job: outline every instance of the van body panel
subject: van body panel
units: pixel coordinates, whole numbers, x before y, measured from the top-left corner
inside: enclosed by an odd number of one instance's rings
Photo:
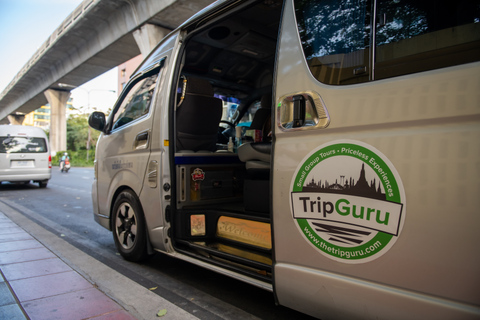
[[[104,227],[111,229],[111,216],[116,194],[124,188],[131,189],[140,199],[143,206],[148,206],[145,210],[155,210],[161,207],[159,172],[155,173],[157,181],[154,188],[148,188],[143,193],[144,185],[148,186],[149,175],[153,172],[147,172],[149,163],[163,163],[159,160],[165,151],[161,143],[163,140],[150,128],[168,127],[160,124],[165,113],[158,108],[150,107],[149,114],[127,125],[108,134],[102,133],[98,141],[106,144],[97,144],[97,150],[105,150],[100,155],[112,155],[96,157],[97,177],[92,184],[92,192],[95,220]],[[152,60],[138,68],[136,75],[132,76],[131,83],[142,74],[161,62],[164,64],[169,63],[172,49],[176,42],[177,37],[172,34],[160,43],[156,50]],[[163,216],[160,211],[158,216],[149,215],[145,217],[149,232],[150,240],[155,248],[160,248],[164,245]],[[160,102],[167,94],[158,94],[166,88],[162,86],[157,86],[151,102],[152,106]],[[139,147],[136,141],[139,134],[147,136],[147,144]],[[166,76],[164,70],[171,70],[164,65],[160,69],[162,79],[157,80],[163,83]],[[114,148],[109,150],[108,146],[118,146],[119,142],[124,149],[119,152]],[[127,85],[125,91],[129,90],[132,85]],[[111,117],[107,120],[108,124],[113,121]],[[102,182],[109,181],[108,185]],[[117,105],[122,102],[118,100]]]
[[[94,162],[94,170],[95,174],[94,175],[94,179],[92,183],[92,190],[91,194],[93,211],[95,219],[96,219],[97,215],[99,215],[98,199],[97,184],[97,176],[96,172],[97,164],[96,159]]]
[[[169,139],[168,132],[168,107],[172,81],[174,66],[176,62],[176,58],[178,50],[179,32],[173,32],[160,45],[156,50],[153,56],[153,61],[164,60],[164,64],[159,77],[156,96],[155,101],[156,108],[152,125],[155,129],[151,137],[151,145],[150,156],[148,160],[147,173],[144,177],[144,187],[139,197],[145,212],[156,212],[145,217],[150,241],[156,250],[167,252],[172,250],[167,240],[166,230],[170,225],[165,219],[166,208],[170,203],[169,199],[172,193],[163,186],[170,185],[169,150],[167,143]]]
[[[451,301],[432,296],[381,285],[334,273],[323,272],[317,269],[311,269],[297,265],[289,265],[278,263],[275,270],[278,281],[276,281],[276,290],[284,293],[281,301],[282,305],[289,300],[305,313],[313,315],[323,314],[322,319],[370,319],[374,318],[383,319],[465,319],[478,319],[478,309],[472,306]],[[397,312],[391,313],[394,308]],[[319,305],[318,301],[324,302]]]
[[[140,133],[148,131],[151,128],[152,118],[151,114],[110,133],[103,135],[97,145],[97,150],[102,150],[101,154],[97,159],[97,193],[100,215],[110,216],[111,210],[114,200],[114,196],[121,187],[125,186],[130,189],[138,195],[143,187],[143,180],[149,155],[149,145],[147,148],[135,149],[135,142],[136,138]]]
[[[0,181],[24,182],[31,181],[48,181],[51,177],[51,164],[49,160],[50,154],[48,139],[45,133],[42,129],[36,127],[16,125],[2,125],[0,128],[0,136],[2,140],[2,151],[0,154]]]
[[[461,243],[479,243],[480,235],[471,223],[478,215],[480,185],[476,181],[478,175],[468,175],[477,171],[480,135],[480,109],[476,98],[480,79],[480,63],[472,63],[457,67],[440,69],[392,79],[347,86],[326,86],[314,79],[305,62],[298,34],[292,4],[288,0],[283,19],[277,67],[276,97],[311,91],[317,92],[323,100],[330,116],[330,126],[326,129],[284,130],[278,125],[282,101],[277,100],[277,120],[274,159],[273,194],[274,234],[288,234],[288,237],[275,237],[275,290],[280,303],[294,308],[298,305],[300,293],[296,292],[297,299],[293,299],[290,280],[300,278],[298,288],[314,284],[327,295],[344,281],[331,278],[327,283],[324,276],[313,272],[307,276],[303,268],[344,275],[363,281],[373,295],[379,286],[415,292],[473,305],[478,317],[480,294],[478,288],[479,280],[480,256],[455,240],[462,238]],[[382,152],[391,162],[401,178],[406,197],[403,207],[405,215],[405,223],[396,243],[384,254],[373,261],[352,265],[327,258],[305,240],[292,220],[290,197],[292,182],[303,158],[323,144],[345,139],[363,142]],[[355,306],[350,304],[343,309],[358,315],[376,305],[394,308],[399,300],[393,295],[382,298],[383,304],[375,298]],[[308,301],[304,307],[315,303],[318,308],[329,308],[329,304],[338,299],[333,298]],[[424,310],[430,317],[452,315],[426,306]],[[301,294],[307,301],[315,292]]]
[[[94,213],[94,220],[103,227],[111,231],[110,217],[105,216]]]
[[[51,174],[49,170],[36,170],[35,169],[36,173],[29,173],[34,171],[22,169],[22,173],[18,173],[16,169],[5,170],[4,174],[0,175],[0,181],[9,181],[13,182],[32,181],[48,180],[51,178]],[[20,161],[20,159],[16,158],[10,158],[6,160],[11,162],[16,161]],[[33,161],[32,159],[26,159],[28,160],[21,159],[21,161]]]
[[[179,30],[173,31],[160,41],[158,45],[152,50],[147,58],[142,62],[134,73],[135,74],[142,72],[152,66],[156,62],[162,59],[169,54],[166,52],[173,49],[177,43]]]

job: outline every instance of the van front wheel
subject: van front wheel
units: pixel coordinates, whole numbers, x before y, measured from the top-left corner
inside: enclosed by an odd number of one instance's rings
[[[148,256],[146,240],[146,231],[144,215],[138,199],[133,192],[129,190],[125,190],[118,195],[114,204],[113,211],[113,235],[116,247],[119,252],[126,260],[135,262],[143,260]]]

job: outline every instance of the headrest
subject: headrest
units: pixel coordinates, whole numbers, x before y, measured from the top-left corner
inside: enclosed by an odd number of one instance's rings
[[[250,126],[250,130],[251,129],[263,130],[264,128],[265,123],[270,119],[271,115],[271,111],[272,97],[271,93],[267,93],[269,94],[264,94],[261,98],[260,104],[260,108],[256,111],[254,118]]]
[[[269,94],[264,94],[261,98],[261,108],[270,109],[271,109],[272,99],[272,97],[271,93],[267,93]]]
[[[263,127],[268,118],[269,119],[270,119],[271,113],[271,109],[261,108],[256,111],[254,118],[250,126],[250,130],[251,129],[263,130]]]
[[[188,94],[198,94],[213,97],[214,93],[213,88],[209,81],[204,79],[188,77],[187,79],[186,92]]]

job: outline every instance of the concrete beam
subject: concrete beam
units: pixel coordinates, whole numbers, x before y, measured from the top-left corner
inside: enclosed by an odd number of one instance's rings
[[[50,105],[50,146],[52,157],[59,151],[66,151],[67,147],[66,112],[66,108],[68,100],[71,94],[69,91],[62,91],[49,89],[44,92],[44,94]]]
[[[151,24],[145,24],[140,28],[134,31],[133,34],[135,40],[139,48],[144,59],[150,52],[171,30],[167,29]]]
[[[0,123],[6,123],[7,116],[16,112],[29,113],[46,103],[44,91],[50,89],[60,90],[58,83],[66,83],[79,86],[97,76],[138,55],[140,51],[133,35],[134,31],[146,24],[151,24],[161,26],[166,29],[173,29],[196,12],[213,2],[212,0],[84,0],[79,6],[59,27],[45,42],[0,95]],[[151,32],[147,32],[147,38],[151,38]],[[144,50],[148,50],[151,44],[147,44]]]
[[[10,123],[10,124],[15,125],[22,125],[25,118],[25,115],[18,115],[10,114],[12,115],[8,115],[7,117]]]

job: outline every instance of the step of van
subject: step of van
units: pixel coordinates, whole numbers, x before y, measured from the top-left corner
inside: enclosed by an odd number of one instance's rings
[[[240,273],[245,274],[262,281],[271,282],[272,264],[271,254],[268,254],[219,242],[198,242],[180,241],[176,244],[181,244],[183,248],[178,251],[188,255],[194,254],[196,258]]]

